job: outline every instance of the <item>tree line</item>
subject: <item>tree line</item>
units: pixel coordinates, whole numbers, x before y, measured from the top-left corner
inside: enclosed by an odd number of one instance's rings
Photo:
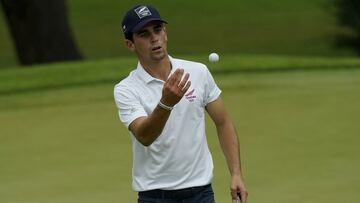
[[[337,40],[337,45],[341,47],[348,47],[353,48],[360,56],[360,0],[333,0],[334,2],[335,9],[335,13],[338,25],[346,28],[350,31],[347,33],[338,35]]]
[[[66,4],[65,0],[0,0],[8,27],[17,55],[18,60],[21,65],[28,65],[61,61],[82,60],[82,55],[77,47],[70,28]]]

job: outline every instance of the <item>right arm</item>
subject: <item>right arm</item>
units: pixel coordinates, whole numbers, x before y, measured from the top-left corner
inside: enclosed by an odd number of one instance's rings
[[[162,132],[167,121],[170,115],[171,111],[161,107],[158,104],[153,111],[149,116],[145,117],[140,117],[136,119],[129,125],[129,129],[133,134],[139,142],[145,146],[151,145]],[[166,105],[171,107],[177,104],[181,99],[189,88],[192,82],[188,81],[189,77],[188,72],[181,81],[181,79],[184,73],[184,69],[177,69],[165,82],[162,93],[161,102]]]

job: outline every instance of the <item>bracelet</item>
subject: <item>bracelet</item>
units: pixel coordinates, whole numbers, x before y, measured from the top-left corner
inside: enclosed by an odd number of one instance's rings
[[[166,110],[171,111],[173,108],[174,107],[168,106],[164,104],[160,101],[159,101],[158,105],[162,108]]]

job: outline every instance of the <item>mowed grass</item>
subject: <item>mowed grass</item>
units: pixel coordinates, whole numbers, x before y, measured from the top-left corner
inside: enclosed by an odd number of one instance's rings
[[[222,97],[237,128],[241,142],[243,171],[252,202],[295,203],[359,202],[360,177],[356,175],[360,168],[359,158],[360,106],[360,70],[354,61],[349,60],[354,69],[295,69],[296,71],[258,71],[218,71],[214,63],[209,66],[215,73],[215,78],[222,90]],[[40,88],[42,83],[36,83],[36,87],[25,90],[23,86],[14,88],[14,94],[4,90],[0,96],[0,202],[13,203],[60,203],[136,202],[136,194],[131,191],[131,142],[128,133],[119,121],[112,95],[113,86],[117,81],[112,74],[99,73],[99,77],[106,78],[96,82],[90,82],[96,77],[89,77],[84,71],[84,79],[71,84],[71,72],[76,79],[77,73],[69,70],[73,63],[66,66],[48,70],[43,67],[39,67],[28,73],[30,78],[42,73],[51,78],[65,69],[64,86],[59,85],[49,88]],[[229,173],[216,136],[216,132],[211,120],[207,119],[207,130],[209,145],[213,155],[215,164],[215,174],[213,183],[218,203],[230,202],[229,191]],[[279,68],[274,59],[270,60],[265,57],[262,62],[252,66],[262,69],[260,64]],[[22,74],[9,71],[1,71],[0,75],[14,76]],[[318,68],[327,63],[313,59]],[[244,58],[242,63],[249,64],[254,59]],[[117,67],[119,71],[119,78],[125,75],[121,67]],[[339,61],[336,68],[347,63]],[[29,79],[30,88],[35,83]],[[241,63],[233,59],[234,64]],[[47,84],[48,80],[44,80],[42,84]],[[224,70],[228,70],[228,66],[224,66]],[[131,63],[124,61],[118,63]]]

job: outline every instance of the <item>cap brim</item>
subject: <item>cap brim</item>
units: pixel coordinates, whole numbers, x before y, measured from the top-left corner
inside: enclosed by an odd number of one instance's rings
[[[130,31],[133,33],[135,33],[141,30],[144,26],[150,22],[155,21],[159,21],[163,23],[167,23],[166,24],[168,23],[160,18],[150,18],[141,22],[137,25]]]

